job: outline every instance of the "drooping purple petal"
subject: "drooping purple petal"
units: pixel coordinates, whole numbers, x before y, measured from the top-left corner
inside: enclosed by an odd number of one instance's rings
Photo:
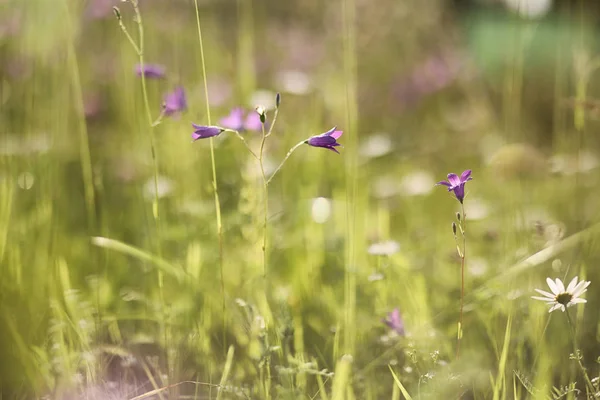
[[[153,78],[157,79],[165,77],[165,67],[161,65],[157,64],[144,64],[142,69],[142,65],[138,64],[135,67],[135,72],[137,76],[141,76],[142,74],[147,78]]]
[[[252,131],[261,131],[262,129],[262,122],[260,121],[260,117],[258,113],[251,111],[247,116],[245,120],[243,125],[244,129]]]
[[[464,183],[462,183],[457,186],[451,189],[455,192],[454,193],[455,197],[462,203],[463,203],[464,197]]]
[[[333,151],[339,154],[339,151],[334,147],[341,146],[336,140],[342,135],[343,131],[337,131],[335,127],[328,131],[319,135],[313,136],[306,140],[305,144],[306,143],[314,147],[320,147],[328,149]]]
[[[391,312],[387,316],[383,321],[388,327],[394,331],[399,335],[403,336],[405,334],[404,327],[404,323],[398,308],[396,308]]]
[[[326,132],[321,134],[320,136],[330,136],[335,132],[336,128],[335,126]]]
[[[466,170],[461,174],[460,179],[461,182],[465,182],[472,179],[470,176],[472,172],[470,169],[468,170]]]
[[[340,138],[342,136],[343,132],[344,131],[335,130],[330,136],[336,139],[336,140]]]
[[[194,141],[201,139],[213,137],[218,135],[224,131],[224,129],[220,127],[214,126],[203,126],[192,123],[192,125],[195,130],[192,135]]]
[[[183,87],[178,87],[172,92],[167,94],[164,99],[164,111],[165,115],[171,115],[177,112],[181,112],[187,109],[187,104],[185,92]]]
[[[241,107],[237,107],[231,110],[230,114],[220,120],[220,124],[224,127],[230,129],[238,131],[243,129],[243,123],[244,111]]]
[[[436,185],[444,185],[448,187],[450,191],[452,189],[450,189],[452,186],[449,182],[445,181],[439,181],[441,182],[437,182]]]
[[[337,143],[336,139],[330,136],[315,136],[308,139],[308,144],[312,146],[319,147],[325,147],[330,146],[337,145]]]

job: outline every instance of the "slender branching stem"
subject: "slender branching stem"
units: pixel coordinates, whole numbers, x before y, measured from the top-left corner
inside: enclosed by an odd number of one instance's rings
[[[137,45],[118,15],[118,21],[121,28],[132,45],[138,56],[141,73],[140,72],[143,99],[144,107],[149,128],[149,136],[153,166],[154,196],[152,211],[157,235],[156,246],[158,258],[162,257],[159,204],[159,197],[158,178],[159,170],[156,149],[156,144],[154,129],[161,121],[165,111],[163,109],[156,120],[153,119],[149,99],[144,68],[145,62],[145,35],[143,21],[139,7],[138,0],[128,0],[133,8],[138,31],[138,42]],[[164,290],[163,292],[164,281],[163,272],[159,270],[157,274],[160,302],[162,309],[161,323],[164,336],[165,344],[169,341],[164,319],[165,312]],[[171,365],[167,357],[167,365]]]
[[[134,49],[136,53],[138,55],[142,52],[133,38],[130,34],[127,29],[123,23],[122,19],[119,14],[117,18],[119,26]]]
[[[267,186],[280,170],[285,163],[294,151],[302,145],[306,143],[305,139],[291,148],[286,155],[283,160],[270,177],[266,182]]]
[[[273,120],[270,126],[266,135],[266,137],[269,137],[272,133],[272,131],[277,119],[279,111],[279,107],[278,106],[275,110]]]
[[[241,140],[247,149],[256,160],[260,161],[260,159],[258,155],[254,152],[245,139],[240,133],[240,132],[236,130],[226,129],[225,128],[224,132],[228,132],[235,133],[237,137]]]

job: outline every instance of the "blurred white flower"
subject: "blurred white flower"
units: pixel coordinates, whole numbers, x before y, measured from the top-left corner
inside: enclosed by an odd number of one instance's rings
[[[551,157],[550,160],[550,168],[553,173],[561,174],[566,176],[573,175],[577,173],[587,173],[597,168],[600,164],[597,156],[589,151],[582,151],[579,156],[575,155],[558,154]]]
[[[373,244],[368,248],[368,253],[374,255],[391,255],[398,252],[400,249],[399,243],[395,241],[390,240]]]
[[[172,180],[166,177],[158,176],[156,185],[153,177],[148,180],[144,186],[144,196],[147,200],[151,200],[155,198],[155,193],[158,192],[158,197],[161,198],[165,197],[172,193],[174,189],[174,185]]]
[[[402,188],[402,194],[406,196],[410,196],[423,195],[427,194],[432,191],[434,187],[435,181],[431,173],[424,171],[415,171],[406,175],[401,179],[400,184]]]
[[[259,104],[267,110],[271,110],[275,108],[275,103],[276,95],[274,92],[266,90],[257,90],[252,94],[250,103],[247,105],[253,109]]]
[[[392,149],[392,141],[387,133],[378,133],[370,136],[361,143],[360,148],[360,154],[366,158],[374,158],[382,156],[389,153]]]
[[[17,181],[19,187],[24,190],[28,190],[32,188],[35,181],[35,179],[34,175],[28,172],[23,172],[25,173],[22,173],[18,176]]]
[[[368,276],[368,281],[371,282],[379,281],[384,279],[384,275],[381,273],[374,273]]]
[[[474,258],[476,259],[471,259],[469,263],[469,271],[472,276],[482,276],[487,272],[488,268],[488,264],[486,260],[482,258]]]
[[[543,16],[551,10],[552,4],[552,0],[505,0],[506,6],[513,11],[524,17],[533,18],[538,18]]]
[[[325,223],[330,217],[332,208],[331,204],[331,200],[323,197],[320,197],[313,199],[312,204],[311,214],[313,219],[316,223],[321,224]]]
[[[532,296],[533,299],[544,301],[551,306],[549,312],[559,309],[564,312],[568,306],[569,307],[579,303],[585,303],[588,301],[579,297],[587,291],[590,281],[580,281],[578,284],[578,277],[574,277],[568,285],[566,289],[562,281],[557,277],[554,282],[551,278],[545,279],[552,293],[547,292],[539,289],[534,290],[545,297]]]
[[[312,86],[311,79],[307,74],[301,71],[295,70],[287,70],[281,71],[278,75],[278,81],[280,82],[280,86],[285,92],[297,95],[303,95],[307,94],[312,90]]]
[[[393,197],[401,193],[404,193],[405,188],[402,185],[397,179],[396,177],[390,176],[383,176],[376,179],[373,183],[373,192],[375,196],[380,199],[384,199]]]
[[[488,216],[489,212],[489,208],[487,204],[483,201],[479,199],[475,198],[470,198],[468,202],[465,206],[466,211],[465,211],[468,218],[470,221],[484,219]]]

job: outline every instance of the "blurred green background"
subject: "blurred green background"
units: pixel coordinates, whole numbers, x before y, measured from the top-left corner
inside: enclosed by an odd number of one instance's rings
[[[159,116],[164,95],[180,85],[187,91],[187,109],[150,128],[146,115],[141,78],[133,71],[139,60],[111,9],[118,5],[124,26],[139,41],[133,5],[114,0],[0,0],[0,398],[130,399],[148,392],[148,398],[405,399],[390,370],[414,398],[449,399],[576,398],[576,389],[584,390],[564,313],[548,313],[544,304],[530,300],[534,288],[545,289],[545,277],[590,279],[586,305],[571,309],[584,362],[591,378],[598,376],[599,337],[598,156],[600,5],[594,1],[525,0],[376,0],[197,0],[163,0],[139,0],[145,36],[145,62],[165,66],[164,79],[145,79],[153,119]],[[191,124],[216,124],[235,107],[267,106],[270,122],[277,91],[283,95],[279,116],[265,147],[267,172],[271,174],[293,144],[336,126],[343,131],[341,155],[305,145],[294,152],[269,187],[267,280],[263,276],[264,193],[258,164],[234,135],[222,134],[213,141],[222,226],[220,244],[213,191],[210,142],[191,142]],[[460,360],[455,355],[460,293],[460,264],[450,226],[461,205],[435,182],[466,169],[474,170],[465,202],[467,221],[466,301]],[[405,335],[394,335],[382,320],[396,307],[402,315]],[[261,134],[242,132],[251,148],[258,149]],[[205,62],[201,56],[196,9],[199,17]],[[158,220],[152,209],[158,197]]]

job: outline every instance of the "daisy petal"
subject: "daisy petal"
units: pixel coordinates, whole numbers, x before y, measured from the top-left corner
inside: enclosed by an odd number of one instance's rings
[[[558,278],[556,278],[555,281],[557,286],[559,290],[559,293],[563,293],[565,292],[565,288],[563,282]]]
[[[591,282],[589,281],[581,281],[573,290],[573,292],[571,293],[573,297],[577,297],[581,295],[585,292],[587,291],[587,287],[589,286]]]
[[[554,299],[550,299],[546,297],[532,296],[531,297],[532,299],[537,300],[544,301],[549,304],[553,304],[557,302]]]
[[[570,303],[571,304],[587,303],[587,300],[582,298],[573,298]]]
[[[553,300],[554,300],[555,296],[555,295],[545,291],[539,289],[535,289],[535,291],[542,295],[547,297]]]
[[[531,296],[532,299],[543,301],[550,303],[555,303],[555,300],[544,297],[535,296]]]
[[[553,294],[556,295],[560,294],[560,291],[558,287],[552,279],[548,277],[547,279],[546,277],[546,281]]]
[[[567,287],[566,290],[566,292],[571,293],[573,293],[574,288],[578,285],[577,284],[578,277],[574,277],[570,282]]]
[[[552,307],[550,308],[548,312],[550,313],[555,310],[560,308],[563,305],[558,303],[556,304]]]

